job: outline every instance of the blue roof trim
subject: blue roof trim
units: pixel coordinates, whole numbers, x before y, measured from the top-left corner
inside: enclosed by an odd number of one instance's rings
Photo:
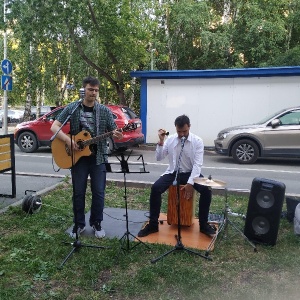
[[[220,69],[198,70],[184,70],[180,71],[176,70],[172,71],[133,71],[129,73],[133,77],[143,78],[150,79],[166,79],[171,78],[175,79],[190,78],[223,78],[246,77],[262,77],[285,76],[300,76],[300,66],[294,66],[292,67],[283,67],[261,68],[254,68],[232,69]]]

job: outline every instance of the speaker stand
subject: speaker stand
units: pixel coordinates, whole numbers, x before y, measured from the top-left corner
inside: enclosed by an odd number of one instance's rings
[[[253,243],[248,239],[237,225],[229,219],[228,215],[232,214],[236,216],[240,216],[244,217],[243,215],[235,214],[237,213],[232,213],[228,203],[227,188],[224,189],[225,193],[225,201],[224,216],[223,221],[217,232],[212,239],[206,250],[205,255],[206,256],[208,257],[216,240],[220,233],[224,231],[223,237],[227,239],[228,233],[228,225],[231,225],[244,239],[249,245],[253,247],[254,252],[257,252],[257,249],[254,243]]]

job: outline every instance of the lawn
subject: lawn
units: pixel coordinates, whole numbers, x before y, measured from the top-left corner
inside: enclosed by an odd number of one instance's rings
[[[215,248],[211,253],[211,261],[195,255],[191,255],[184,251],[176,251],[156,263],[151,263],[152,259],[171,249],[172,246],[151,244],[149,249],[142,244],[129,251],[120,251],[120,240],[105,238],[101,240],[84,236],[80,239],[82,243],[97,245],[109,248],[101,249],[81,248],[71,256],[63,268],[58,268],[72,248],[62,242],[71,241],[64,231],[72,224],[71,186],[66,179],[58,188],[42,196],[43,207],[37,212],[31,215],[24,212],[21,207],[11,207],[4,213],[0,215],[0,300],[17,299],[27,300],[38,299],[105,299],[153,299],[157,300],[192,299],[299,299],[300,291],[299,279],[300,275],[300,238],[293,233],[293,224],[282,218],[280,224],[276,246],[257,245],[257,253],[230,225],[227,237],[219,235]],[[127,188],[128,209],[148,210],[149,188]],[[108,184],[106,196],[106,207],[124,207],[123,189],[114,184]],[[246,214],[248,198],[244,196],[229,194],[228,201],[232,210],[242,214]],[[211,209],[212,213],[221,214],[224,208],[224,196],[214,194]],[[230,217],[243,230],[244,220],[239,217]],[[164,195],[162,211],[166,211],[166,195]],[[87,195],[87,207],[89,207],[91,193]]]

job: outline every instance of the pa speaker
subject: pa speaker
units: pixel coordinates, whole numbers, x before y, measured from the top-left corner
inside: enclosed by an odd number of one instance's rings
[[[254,178],[252,183],[245,223],[244,233],[247,238],[255,243],[259,243],[267,245],[274,245],[276,244],[280,220],[285,192],[285,184],[277,181],[261,178]]]

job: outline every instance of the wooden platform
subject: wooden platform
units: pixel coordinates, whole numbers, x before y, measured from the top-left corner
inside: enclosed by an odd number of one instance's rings
[[[194,219],[194,223],[190,226],[181,226],[181,240],[182,244],[186,247],[191,248],[202,250],[206,250],[211,242],[212,238],[201,233],[199,229],[199,223],[198,219]],[[160,214],[160,220],[163,220],[163,224],[159,224],[159,232],[151,234],[145,237],[139,238],[141,241],[151,243],[165,244],[175,246],[177,241],[176,237],[178,233],[178,225],[168,225],[167,221],[167,215],[163,214]],[[217,224],[213,224],[217,227]],[[213,250],[213,247],[210,249]]]

